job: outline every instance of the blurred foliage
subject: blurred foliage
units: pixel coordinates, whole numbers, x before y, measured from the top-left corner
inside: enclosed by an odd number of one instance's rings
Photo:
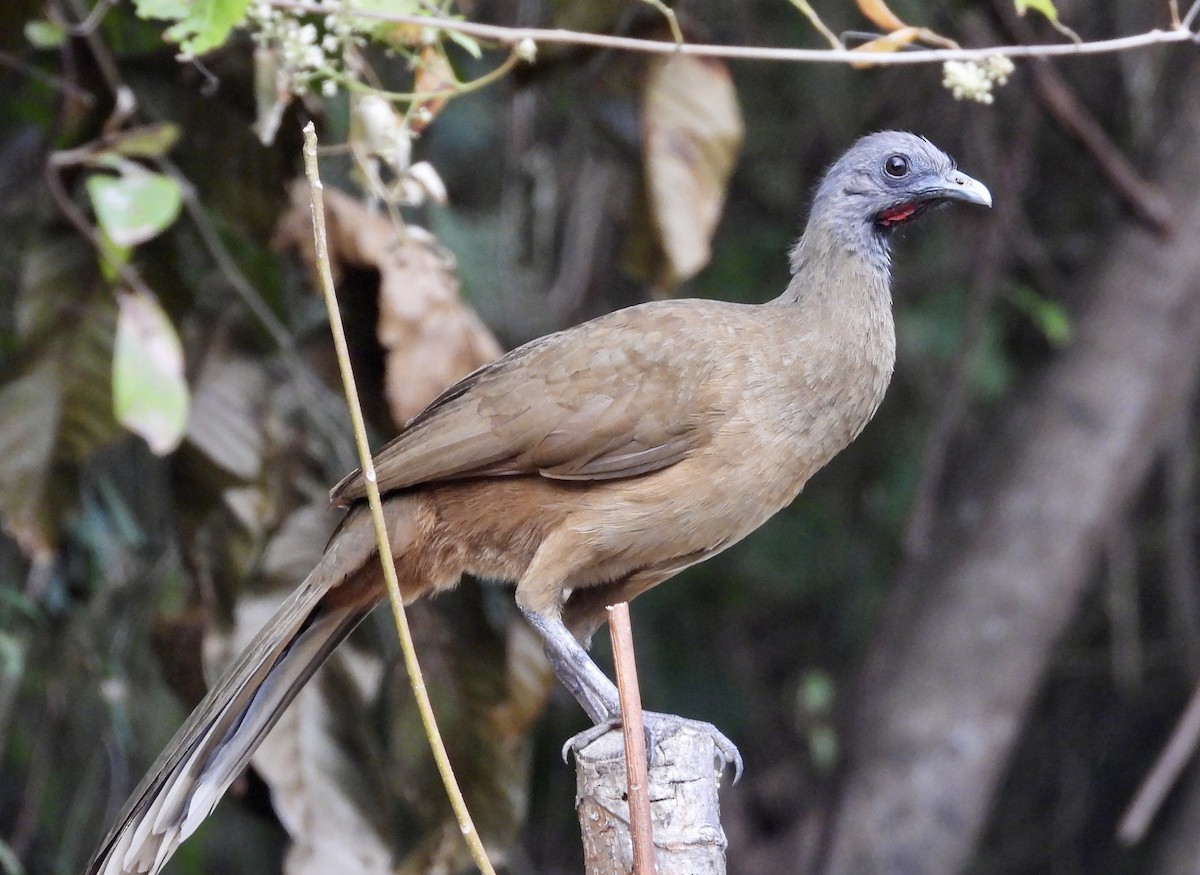
[[[207,636],[236,631],[237,606],[253,594],[295,583],[322,536],[294,527],[323,506],[325,488],[352,466],[318,302],[307,292],[303,265],[271,242],[299,165],[298,122],[316,114],[331,138],[348,138],[355,124],[345,95],[265,106],[249,40],[240,36],[202,61],[179,63],[156,25],[117,4],[91,33],[56,36],[87,11],[73,0],[48,6],[23,1],[1,5],[0,96],[0,459],[0,791],[0,866],[39,874],[76,872],[113,812],[202,691],[201,653]],[[687,282],[672,293],[760,302],[787,283],[787,249],[799,230],[809,191],[825,164],[861,132],[887,127],[920,130],[988,181],[1020,150],[1034,150],[1033,171],[1016,196],[1023,204],[993,271],[1004,278],[963,358],[986,217],[935,217],[897,247],[896,291],[901,363],[887,402],[859,441],[817,477],[799,501],[749,540],[640,599],[633,608],[647,704],[714,721],[738,741],[750,767],[730,812],[731,870],[819,823],[840,755],[836,727],[899,557],[927,437],[956,369],[967,367],[967,397],[947,454],[969,454],[1056,346],[1068,343],[1078,284],[1124,210],[1077,144],[1044,116],[1016,141],[1018,113],[1035,98],[1023,70],[989,107],[952,101],[936,68],[853,69],[740,62],[728,66],[745,132],[705,269],[691,279],[670,260],[641,265],[640,275]],[[444,182],[449,206],[384,204],[431,229],[454,257],[463,291],[506,346],[650,294],[626,269],[630,249],[648,242],[640,86],[653,78],[643,61],[559,46],[492,87],[431,108],[428,131],[408,145]],[[1146,855],[1114,848],[1112,825],[1159,745],[1194,677],[1187,637],[1173,627],[1156,584],[1165,565],[1163,483],[1152,483],[1128,522],[1138,536],[1141,672],[1119,683],[1100,589],[1065,642],[994,812],[975,872],[1146,872]],[[572,775],[555,751],[585,719],[560,692],[527,753],[509,737],[509,761],[479,743],[479,702],[498,703],[501,669],[525,658],[510,628],[511,606],[494,592],[473,587],[421,612],[436,677],[462,677],[481,661],[490,667],[481,699],[448,684],[441,691],[478,796],[508,805],[499,827],[511,872],[577,871]],[[158,301],[148,347],[179,341],[192,410],[180,449],[158,456],[114,414],[114,352],[124,300],[112,292],[122,266],[133,268]],[[1152,51],[1125,59],[1086,59],[1061,68],[1080,98],[1137,166],[1153,163],[1156,128],[1176,108],[1169,84],[1180,55]],[[174,872],[276,871],[283,840],[262,782],[250,775],[171,865]],[[676,6],[688,38],[762,45],[812,45],[818,36],[786,2],[693,0]],[[379,286],[390,268],[381,253],[344,264],[342,284],[364,386],[383,399],[387,356],[376,338]],[[413,854],[439,854],[441,811],[425,764],[375,778],[408,808],[379,816],[405,828],[389,839]],[[97,224],[130,250],[97,249],[68,214],[89,215],[87,192],[129,179],[156,179],[151,233],[121,237],[122,220],[96,209]],[[1002,43],[1008,3],[895,2],[896,14],[966,43]],[[399,763],[421,757],[385,634],[364,634],[388,677],[382,706],[363,706],[380,734],[366,747]],[[647,33],[663,25],[638,3],[535,3],[542,22]],[[245,2],[141,3],[143,13],[182,20],[183,49],[201,50],[244,11]],[[138,100],[138,125],[174,126],[181,134],[169,151],[109,138],[115,103],[104,53]],[[1090,39],[1165,23],[1164,5],[1122,0],[1086,18]],[[446,44],[443,57],[465,82],[495,69],[501,54]],[[398,33],[392,57],[371,57],[381,75],[406,81],[420,48]],[[327,176],[351,189],[365,178],[364,164],[336,153],[325,158]],[[813,4],[835,33],[864,26],[852,4]],[[470,3],[479,18],[515,21],[518,3]],[[53,159],[86,146],[105,166]],[[391,184],[410,179],[410,164],[376,169]],[[396,426],[379,403],[372,424],[381,439]],[[271,112],[279,126],[272,146],[256,138]],[[487,654],[469,661],[458,634]],[[1068,9],[1026,2],[1044,16]]]

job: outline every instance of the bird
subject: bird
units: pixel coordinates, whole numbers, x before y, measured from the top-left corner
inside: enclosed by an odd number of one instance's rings
[[[606,618],[606,606],[629,600],[739,541],[796,498],[809,478],[852,441],[874,416],[892,376],[896,351],[890,284],[890,250],[894,234],[934,206],[952,201],[991,206],[990,191],[928,140],[907,132],[883,131],[863,136],[829,167],[815,190],[804,231],[790,253],[791,278],[781,296],[759,305],[695,299],[654,300],[610,313],[522,345],[449,387],[381,449],[373,461],[403,598],[409,602],[455,586],[463,574],[515,584],[515,603],[541,639],[555,674],[598,727],[619,722],[618,690],[589,657],[585,646]],[[362,470],[347,475],[331,491],[331,503],[348,508],[319,563],[209,691],[137,787],[88,865],[87,874],[157,873],[182,841],[207,817],[294,696],[342,639],[386,597]],[[736,748],[712,725],[689,720],[710,732],[726,758],[741,770]],[[681,718],[647,712],[648,726]]]

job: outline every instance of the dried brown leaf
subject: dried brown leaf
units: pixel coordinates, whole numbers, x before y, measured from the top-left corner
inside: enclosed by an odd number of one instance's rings
[[[890,33],[907,27],[891,10],[883,0],[856,0],[859,9],[871,22],[885,32]]]
[[[44,361],[37,367],[0,388],[0,408],[6,412],[0,430],[0,506],[4,527],[29,555],[46,555],[50,552],[52,538],[44,510],[44,497],[51,466],[62,405],[62,395],[58,369],[52,361]]]
[[[501,354],[500,345],[471,309],[459,299],[457,279],[448,260],[431,245],[410,236],[404,245],[393,250],[387,259],[388,270],[381,270],[379,341],[387,352],[385,380],[385,390],[393,418],[398,423],[405,422],[421,410],[448,385]]]
[[[429,94],[453,89],[457,84],[456,76],[444,52],[434,45],[427,45],[422,49],[414,78],[413,91],[418,94]],[[446,104],[449,96],[440,96],[431,99],[423,100],[420,104],[421,112],[411,113],[409,125],[414,134],[422,133]]]
[[[63,510],[78,492],[72,479],[77,466],[98,449],[125,434],[113,415],[112,394],[113,339],[116,325],[116,304],[111,293],[97,284],[93,265],[72,257],[81,245],[32,245],[26,255],[16,318],[21,345],[16,357],[20,364],[0,385],[0,507],[0,521],[30,556],[47,557],[57,539],[57,527],[65,522]]]
[[[856,0],[859,10],[887,35],[859,45],[853,50],[863,52],[892,52],[918,41],[939,48],[959,48],[958,44],[953,40],[942,36],[929,28],[908,26],[896,16],[883,0]],[[853,65],[859,67],[872,66],[868,63]]]
[[[487,844],[494,863],[504,866],[506,853],[521,829],[528,803],[529,727],[544,707],[553,680],[540,645],[529,640],[534,634],[511,607],[511,600],[482,586],[468,585],[435,600],[414,605],[410,617],[427,684],[449,752],[477,828]],[[398,790],[422,825],[422,841],[407,849],[397,865],[397,875],[420,875],[431,872],[458,872],[469,868],[471,862],[423,739],[406,678],[401,674],[392,679],[387,725],[400,729],[388,745],[392,761],[407,783]],[[499,595],[508,605],[487,604]]]
[[[392,872],[386,782],[375,767],[379,753],[368,729],[372,725],[371,704],[377,696],[385,668],[382,658],[345,645],[332,655],[312,682],[303,688],[255,753],[252,764],[270,787],[274,809],[292,840],[284,865],[285,875],[323,875],[334,872],[356,875],[388,875]],[[210,635],[207,647],[211,664],[222,665],[246,646],[286,595],[285,591],[241,599],[237,605],[234,628],[224,635]]]
[[[528,624],[518,621],[509,624],[508,629],[505,661],[507,685],[507,693],[503,701],[496,705],[488,714],[488,722],[499,738],[508,739],[510,747],[516,745],[542,713],[548,693],[553,681],[553,674],[545,655],[541,640]]]
[[[281,753],[270,753],[260,769],[300,830],[287,864],[288,875],[333,871],[372,873],[387,862],[391,873],[456,872],[471,864],[422,734],[406,679],[401,672],[386,678],[376,697],[363,683],[356,686],[362,702],[338,693],[322,668],[315,690],[306,689],[290,710],[298,713],[271,734],[283,734]],[[543,708],[552,678],[540,647],[513,610],[498,615],[483,587],[467,585],[437,600],[411,606],[409,616],[433,704],[478,828],[498,862],[519,833],[527,803],[529,726]],[[347,195],[325,191],[328,238],[335,277],[372,270],[379,273],[377,338],[385,351],[386,391],[393,419],[404,422],[452,382],[501,353],[497,342],[460,298],[452,266],[433,241],[415,228],[400,238],[396,226]],[[298,513],[265,549],[262,573],[282,581],[290,564],[298,576],[305,562],[292,556],[292,548],[324,543],[324,539],[305,533]],[[278,241],[298,248],[312,262],[312,249],[307,187],[296,188],[294,206],[281,225]],[[409,834],[397,837],[375,823],[379,812],[386,812],[390,826],[400,821],[418,825]],[[354,670],[341,663],[341,649],[335,654],[334,675]],[[312,755],[316,765],[295,769],[296,757]],[[355,726],[379,728],[365,741]],[[388,785],[381,796],[373,784],[384,775]],[[329,804],[328,824],[315,822]],[[366,762],[374,772],[360,779]]]
[[[268,391],[267,375],[262,365],[251,360],[217,352],[206,357],[194,383],[191,415],[188,422],[187,439],[220,467],[242,480],[254,480],[260,475],[265,451],[264,416]]]
[[[662,258],[648,273],[659,290],[667,290],[693,277],[710,259],[710,241],[720,217],[729,179],[742,141],[743,125],[736,93],[727,68],[723,63],[686,56],[648,60],[642,102],[643,158],[650,211]]]
[[[887,53],[897,51],[918,40],[922,34],[922,29],[908,26],[902,27],[883,36],[870,40],[855,47],[852,51],[863,53]],[[852,66],[859,67],[871,66],[870,62],[857,62]]]
[[[427,234],[411,227],[401,236],[389,217],[371,213],[362,203],[341,192],[325,189],[325,198],[330,256],[336,274],[346,267],[367,268],[379,271],[379,318],[376,333],[385,354],[385,392],[392,418],[398,425],[406,422],[449,385],[500,354],[502,348],[475,313],[459,296],[457,279],[450,260]],[[281,225],[279,239],[313,258],[307,187],[297,186],[292,209]]]
[[[287,517],[274,533],[262,554],[259,567],[262,577],[276,586],[289,589],[305,577],[320,559],[338,521],[336,514],[331,514],[324,505],[311,504],[299,507]]]
[[[392,650],[367,631],[338,649],[299,694],[255,754],[253,766],[270,787],[276,811],[292,839],[285,864],[286,875],[322,875],[327,872],[373,875],[463,871],[471,862],[428,751],[404,673],[387,671]],[[528,800],[529,728],[544,707],[553,679],[536,636],[514,611],[500,612],[486,602],[494,595],[482,586],[467,585],[435,601],[410,606],[409,617],[441,728],[476,823],[495,862],[502,864],[523,823]],[[205,648],[208,666],[215,670],[237,654],[272,613],[288,589],[282,587],[266,594],[243,596],[235,607],[233,628],[209,634]],[[264,555],[263,574],[282,582],[292,566],[310,562],[323,540],[319,515],[301,511],[289,518]],[[395,832],[398,822],[413,825],[403,834]]]
[[[936,47],[953,49],[959,47],[955,41],[944,37],[927,28],[905,26],[886,35],[871,40],[855,47],[852,51],[868,54],[873,53],[884,53],[898,51],[914,43],[919,42]],[[865,68],[875,66],[871,61],[864,61],[851,64],[857,68]]]
[[[254,126],[255,133],[264,145],[272,146],[286,110],[294,99],[288,74],[279,62],[278,49],[264,46],[256,49],[254,53],[254,91],[256,120]]]

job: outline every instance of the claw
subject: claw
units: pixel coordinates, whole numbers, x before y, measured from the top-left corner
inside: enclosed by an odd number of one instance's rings
[[[734,768],[733,785],[739,781],[744,769],[744,762],[738,749],[733,742],[711,723],[703,721],[654,712],[645,712],[644,717],[648,729],[655,724],[670,724],[686,726],[711,737],[716,748],[721,770],[730,765]]]
[[[564,763],[569,762],[569,757],[572,752],[576,752],[611,731],[621,726],[621,721],[619,717],[613,717],[574,735],[567,739],[562,748],[561,753]]]
[[[744,769],[744,762],[736,746],[732,741],[713,725],[707,722],[655,712],[644,712],[643,717],[647,738],[647,752],[649,763],[653,764],[657,736],[662,734],[662,725],[686,726],[711,737],[717,750],[720,770],[732,764],[734,770],[733,785],[739,781]],[[576,752],[610,731],[621,726],[620,716],[615,716],[569,738],[563,746],[561,752],[564,762],[568,762],[570,753]]]

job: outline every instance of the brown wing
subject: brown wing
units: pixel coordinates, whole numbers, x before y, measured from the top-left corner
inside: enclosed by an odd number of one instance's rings
[[[376,472],[381,491],[402,489],[424,483],[468,477],[536,474],[555,479],[614,479],[639,475],[674,464],[708,437],[704,427],[715,404],[703,350],[680,356],[680,333],[695,316],[676,301],[638,306],[529,343],[474,372],[438,397],[375,457]],[[345,505],[366,495],[362,471],[355,471],[332,489],[331,501]]]

